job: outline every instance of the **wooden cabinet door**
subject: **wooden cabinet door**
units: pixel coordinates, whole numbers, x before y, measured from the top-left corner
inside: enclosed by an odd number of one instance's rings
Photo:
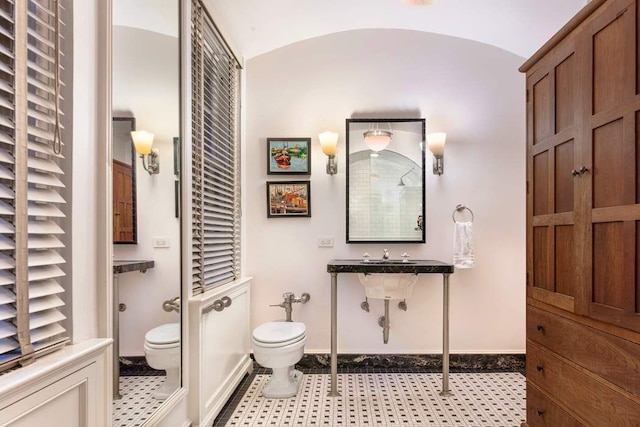
[[[574,311],[574,297],[576,285],[576,264],[574,247],[576,194],[574,176],[577,141],[578,95],[575,75],[576,69],[576,59],[574,39],[567,39],[547,56],[527,78],[527,265],[527,296],[569,311]]]
[[[584,293],[579,299],[577,311],[596,319],[640,332],[640,196],[640,173],[638,162],[640,158],[640,107],[638,61],[638,20],[640,16],[635,0],[614,0],[606,4],[585,28],[581,35],[586,54],[582,79],[586,82],[587,97],[583,116],[585,145],[579,162],[588,170],[577,177],[581,189],[579,202],[584,205],[584,225],[581,238],[586,243],[580,249],[585,274],[581,277]]]
[[[119,242],[128,242],[135,243],[133,216],[136,214],[133,211],[133,193],[132,166],[113,159],[113,240]]]

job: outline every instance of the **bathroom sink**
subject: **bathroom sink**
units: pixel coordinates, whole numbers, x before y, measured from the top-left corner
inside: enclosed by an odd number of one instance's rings
[[[388,264],[392,265],[403,264],[414,264],[416,263],[412,261],[392,260],[371,260],[367,261],[361,261],[362,264]]]
[[[414,286],[418,279],[418,275],[410,273],[377,273],[371,274],[359,273],[358,277],[365,290],[367,298],[392,300],[390,299],[406,299],[410,297]],[[388,261],[385,263],[395,263]]]

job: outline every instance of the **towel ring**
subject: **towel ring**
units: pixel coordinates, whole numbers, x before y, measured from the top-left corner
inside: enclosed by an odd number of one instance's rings
[[[474,220],[474,215],[472,210],[464,205],[460,204],[458,204],[454,210],[452,214],[452,217],[453,221],[457,223],[458,222],[455,217],[455,216],[457,212],[461,212],[465,210],[469,211],[471,215],[471,220],[472,224]]]

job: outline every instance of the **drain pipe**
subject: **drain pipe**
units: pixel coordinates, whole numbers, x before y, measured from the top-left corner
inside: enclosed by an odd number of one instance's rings
[[[384,303],[385,311],[385,315],[380,317],[378,321],[379,327],[380,325],[383,329],[383,343],[386,344],[388,343],[389,335],[390,324],[389,321],[389,300],[385,298]]]

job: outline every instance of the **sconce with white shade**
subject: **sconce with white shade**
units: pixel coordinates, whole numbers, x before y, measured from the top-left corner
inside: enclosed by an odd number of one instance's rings
[[[391,127],[389,123],[389,130],[380,129],[378,123],[372,123],[372,125],[367,131],[363,133],[365,143],[369,149],[375,152],[378,152],[385,149],[389,144],[392,138]]]
[[[426,135],[427,142],[428,146],[434,157],[433,166],[433,173],[439,175],[443,175],[443,159],[446,137],[446,133],[442,132],[438,132],[432,133]]]
[[[322,151],[327,157],[326,174],[333,175],[337,173],[337,163],[336,156],[337,150],[338,134],[330,131],[326,131],[318,135],[319,139],[322,149]]]
[[[159,173],[159,159],[158,150],[152,148],[154,136],[154,134],[144,131],[132,131],[131,136],[135,149],[142,159],[143,167],[150,175],[157,174]]]

